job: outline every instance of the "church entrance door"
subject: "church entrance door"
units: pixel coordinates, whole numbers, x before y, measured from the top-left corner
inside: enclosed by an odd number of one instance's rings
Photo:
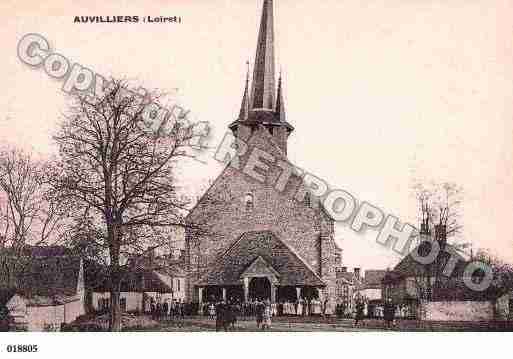
[[[249,286],[249,298],[263,300],[267,299],[271,300],[271,284],[268,278],[264,277],[255,277],[250,280]]]

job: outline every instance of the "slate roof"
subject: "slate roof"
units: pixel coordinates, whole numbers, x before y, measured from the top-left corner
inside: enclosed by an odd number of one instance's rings
[[[142,268],[137,268],[135,269],[127,269],[123,275],[120,288],[120,292],[147,292],[170,293],[172,290],[170,280],[168,280],[168,274],[153,270]],[[97,292],[110,292],[110,283],[106,273],[105,273],[102,281],[92,289]]]
[[[364,287],[368,289],[380,289],[382,286],[382,282],[385,277],[386,273],[387,273],[386,270],[366,270],[365,273],[364,283]]]
[[[69,297],[76,295],[80,270],[81,260],[77,257],[30,258],[24,257],[15,257],[2,255],[0,258],[0,290],[2,299],[10,295],[11,298],[14,293],[22,296],[35,304],[49,304],[55,300],[64,301]]]
[[[39,246],[25,245],[21,250],[21,256],[25,257],[34,258],[43,258],[61,256],[68,256],[72,255],[72,250],[66,247],[58,245],[46,246]],[[0,248],[0,255],[8,257],[9,256],[17,256],[18,254],[10,247]]]
[[[338,271],[336,274],[336,278],[339,279],[341,279],[345,281],[351,283],[349,284],[353,284],[356,282],[356,278],[353,272],[349,272],[345,271],[345,272],[342,271]]]
[[[186,270],[185,270],[183,265],[181,264],[172,264],[157,270],[159,272],[161,272],[169,276],[174,278],[179,277],[186,277]]]
[[[476,291],[471,289],[466,286],[462,278],[454,278],[440,284],[434,291],[433,301],[483,301],[494,300],[504,293],[504,291],[494,286],[491,286],[483,291]]]
[[[259,256],[275,271],[279,274],[279,285],[286,286],[325,286],[324,282],[294,250],[288,246],[270,231],[265,231],[261,232],[246,232],[222,255],[212,264],[208,272],[195,284],[204,286],[209,285],[241,285],[241,275]]]
[[[427,273],[428,267],[425,265],[416,261],[409,253],[408,255],[399,262],[393,270],[395,274],[401,277],[405,277],[418,276],[419,274],[426,275]],[[462,277],[467,261],[451,245],[447,245],[446,251],[440,251],[438,256],[440,261],[440,268],[444,268],[445,264],[450,258],[452,253],[457,258],[457,263],[451,277]],[[430,249],[428,242],[424,242],[420,245],[425,247],[419,248],[418,252],[422,255],[427,255]],[[435,266],[431,266],[433,273],[435,272]],[[449,250],[451,253],[447,253]]]

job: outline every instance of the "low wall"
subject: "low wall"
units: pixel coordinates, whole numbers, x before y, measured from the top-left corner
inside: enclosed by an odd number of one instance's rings
[[[478,302],[476,301],[443,301],[439,302],[428,302],[423,304],[425,317],[424,319],[432,321],[485,321],[494,319],[494,303],[489,301]]]

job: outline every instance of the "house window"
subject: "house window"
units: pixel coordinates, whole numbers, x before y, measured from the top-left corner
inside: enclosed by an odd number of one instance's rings
[[[177,279],[177,291],[178,291],[182,290],[180,288],[180,279]]]
[[[253,210],[254,208],[254,199],[253,194],[249,193],[247,194],[246,194],[244,202],[245,202],[245,208],[248,212]]]

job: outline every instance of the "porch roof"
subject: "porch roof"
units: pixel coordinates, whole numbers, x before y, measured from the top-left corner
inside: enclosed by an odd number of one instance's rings
[[[211,265],[208,271],[195,285],[204,286],[239,285],[242,283],[241,277],[259,257],[275,271],[278,275],[279,285],[284,286],[309,286],[324,287],[326,284],[304,260],[291,248],[270,231],[263,231],[261,232],[246,232],[223,254]]]

